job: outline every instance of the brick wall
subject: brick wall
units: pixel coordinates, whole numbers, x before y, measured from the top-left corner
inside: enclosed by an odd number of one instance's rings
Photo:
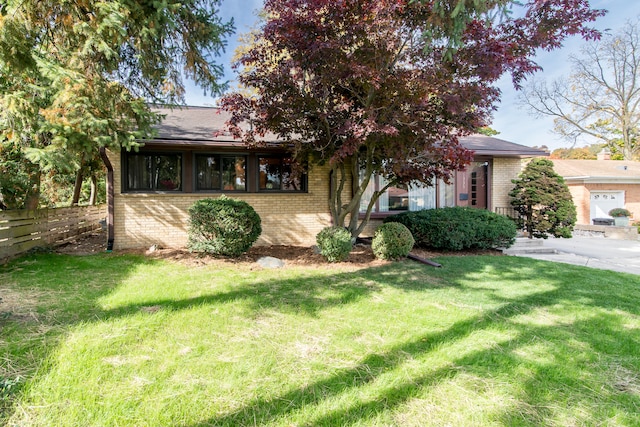
[[[578,217],[578,223],[583,224],[589,224],[590,214],[590,192],[595,191],[624,191],[625,199],[625,203],[624,207],[628,210],[632,212],[632,219],[636,221],[640,220],[640,185],[636,184],[617,184],[613,183],[603,184],[598,184],[590,183],[584,185],[584,199],[582,202],[582,209],[584,213],[582,217]],[[574,199],[574,203],[579,204]]]
[[[492,172],[490,180],[491,190],[491,203],[489,207],[493,212],[497,208],[511,207],[509,193],[514,187],[512,180],[517,178],[522,170],[522,160],[517,158],[494,158],[493,163]]]
[[[583,185],[567,184],[572,197],[573,202],[576,207],[576,211],[577,215],[576,220],[576,224],[590,224],[590,193],[588,189]]]
[[[155,194],[151,193],[122,193],[121,157],[119,153],[107,152],[114,169],[114,186],[115,194],[114,217],[114,249],[139,248],[157,244],[163,247],[185,247],[187,242],[188,208],[197,200],[208,197],[217,197],[217,194],[187,193]],[[252,206],[261,217],[263,231],[257,243],[259,245],[281,244],[306,246],[315,244],[315,236],[323,228],[332,224],[328,206],[329,184],[329,168],[325,166],[316,166],[308,173],[308,193],[228,193],[230,197],[244,200]],[[489,180],[492,186],[490,208],[510,206],[508,194],[513,187],[512,181],[521,171],[521,159],[493,159],[492,175]],[[381,224],[381,220],[371,220],[361,236],[372,236],[376,227]]]
[[[157,244],[163,247],[183,247],[187,244],[188,209],[195,201],[208,197],[217,197],[217,194],[187,193],[157,194],[131,193],[122,193],[120,154],[108,152],[109,158],[114,168],[114,182],[115,197],[114,214],[114,249],[120,249],[146,247]],[[329,186],[328,177],[328,167],[313,167],[308,176],[308,193],[285,194],[281,193],[239,193],[227,194],[231,197],[244,200],[252,206],[261,217],[263,231],[257,243],[259,245],[282,244],[293,245],[310,245],[315,243],[315,236],[323,228],[331,224],[328,203]]]

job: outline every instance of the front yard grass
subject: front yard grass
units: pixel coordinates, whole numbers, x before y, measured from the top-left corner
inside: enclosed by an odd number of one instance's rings
[[[250,269],[227,264],[188,266],[131,255],[101,255],[81,257],[47,254],[23,258],[0,268],[0,323],[2,330],[0,345],[0,422],[12,426],[430,426],[495,426],[640,425],[640,284],[637,276],[514,257],[471,256],[438,258],[445,268],[437,269],[407,261],[366,268],[313,268],[291,267],[276,270]]]

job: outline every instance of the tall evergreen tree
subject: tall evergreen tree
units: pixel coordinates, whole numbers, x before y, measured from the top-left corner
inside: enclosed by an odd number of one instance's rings
[[[150,111],[149,102],[182,103],[184,95],[184,76],[194,80],[205,92],[220,93],[224,87],[219,81],[223,75],[222,67],[214,63],[213,59],[225,47],[225,39],[233,30],[233,22],[223,23],[215,11],[221,0],[167,0],[160,2],[143,2],[123,0],[94,1],[80,0],[7,0],[0,3],[0,144],[13,144],[29,159],[43,168],[54,167],[78,171],[96,158],[99,147],[134,148],[137,140],[150,137],[159,117]]]
[[[550,235],[557,237],[570,238],[576,221],[576,208],[574,204],[568,187],[565,183],[563,178],[553,170],[553,162],[546,159],[533,159],[525,168],[518,178],[512,181],[515,185],[514,189],[509,193],[512,198],[511,204],[521,216],[519,225],[525,229],[529,238],[538,237],[546,238]]]

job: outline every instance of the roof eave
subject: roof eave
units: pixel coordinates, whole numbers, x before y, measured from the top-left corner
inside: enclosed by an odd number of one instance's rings
[[[597,184],[640,184],[640,177],[622,177],[600,176],[571,176],[569,177],[564,177],[565,183],[574,183]]]

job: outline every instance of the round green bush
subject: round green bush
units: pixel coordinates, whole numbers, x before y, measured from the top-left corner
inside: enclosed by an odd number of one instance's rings
[[[247,203],[241,200],[233,199],[223,195],[216,199],[204,199],[196,201],[189,209],[190,218],[188,236],[188,246],[190,250],[234,257],[238,256],[247,251],[257,240],[261,233],[261,219],[254,209]]]
[[[316,236],[316,241],[322,255],[330,262],[336,262],[345,261],[348,257],[352,249],[352,242],[351,233],[346,228],[337,226],[323,228]]]
[[[415,242],[410,230],[402,224],[395,222],[389,222],[381,225],[377,228],[372,241],[372,249],[375,256],[380,259],[393,260],[404,258],[409,254]]]
[[[411,212],[406,212],[385,218],[384,223],[397,222],[406,226],[414,237],[416,246],[457,251],[465,249],[486,249],[511,246],[514,242],[517,234],[517,228],[514,222],[508,217],[480,209],[465,207],[448,207],[442,208]]]

